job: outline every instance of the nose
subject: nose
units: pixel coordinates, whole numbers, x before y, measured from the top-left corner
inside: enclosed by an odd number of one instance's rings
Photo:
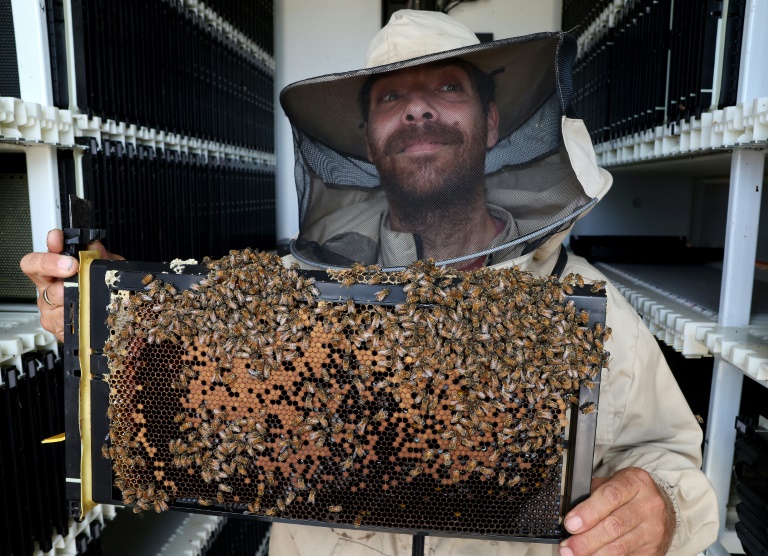
[[[424,120],[430,120],[433,118],[433,114],[429,111],[425,111],[421,116]],[[410,113],[409,113],[407,114],[406,115],[406,121],[411,122],[415,122],[417,118],[418,117]]]
[[[413,123],[418,123],[437,119],[437,111],[426,94],[422,93],[418,93],[412,95],[404,111],[404,118],[406,122]]]

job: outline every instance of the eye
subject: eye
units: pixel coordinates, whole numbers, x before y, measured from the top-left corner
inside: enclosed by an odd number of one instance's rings
[[[381,102],[391,102],[399,99],[401,95],[395,92],[390,92],[380,97]]]
[[[460,85],[457,83],[449,83],[444,85],[443,85],[440,90],[442,91],[451,92],[459,92],[462,90]]]

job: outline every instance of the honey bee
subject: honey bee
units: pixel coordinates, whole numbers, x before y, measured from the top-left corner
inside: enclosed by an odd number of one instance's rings
[[[507,483],[508,488],[509,487],[513,487],[517,485],[522,479],[520,475],[516,475],[509,479]]]
[[[387,419],[388,415],[387,411],[383,409],[380,409],[373,418],[374,422],[379,422],[383,421]]]
[[[362,523],[362,518],[364,517],[360,514],[358,514],[355,519],[354,522],[354,527],[357,528],[361,527]]]
[[[315,503],[316,494],[317,492],[315,488],[312,488],[308,496],[308,503],[310,503],[314,505]]]
[[[343,511],[343,507],[340,505],[333,505],[335,506],[330,506],[328,507],[328,511],[332,513],[339,513]]]
[[[383,301],[390,293],[390,288],[385,288],[375,294],[375,299],[379,302]]]
[[[259,513],[261,510],[261,499],[257,498],[254,502],[248,505],[248,511],[255,514],[255,513]]]
[[[478,468],[479,472],[487,478],[491,477],[495,473],[493,469],[485,466],[479,466]]]
[[[582,414],[589,414],[595,411],[596,411],[597,407],[595,403],[593,402],[586,402],[586,403],[579,407]]]
[[[360,420],[360,421],[357,426],[357,432],[359,435],[363,435],[369,421],[369,417],[365,417]]]

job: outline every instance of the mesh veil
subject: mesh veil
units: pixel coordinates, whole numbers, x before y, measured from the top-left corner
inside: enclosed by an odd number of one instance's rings
[[[459,268],[477,261],[497,263],[529,253],[553,234],[562,230],[598,199],[589,198],[573,167],[562,136],[562,117],[574,117],[571,105],[571,73],[576,41],[565,33],[543,33],[459,49],[389,65],[308,80],[284,88],[280,100],[292,124],[296,159],[295,176],[300,208],[300,233],[290,246],[297,259],[319,267],[379,264],[387,269],[402,268],[423,257]],[[495,105],[499,118],[489,115]],[[481,99],[493,99],[489,106]]]

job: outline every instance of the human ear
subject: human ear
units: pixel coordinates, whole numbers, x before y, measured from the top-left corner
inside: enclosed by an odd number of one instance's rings
[[[487,148],[492,148],[497,143],[499,131],[498,132],[499,119],[499,115],[496,103],[494,102],[490,102],[488,107],[487,124]]]

